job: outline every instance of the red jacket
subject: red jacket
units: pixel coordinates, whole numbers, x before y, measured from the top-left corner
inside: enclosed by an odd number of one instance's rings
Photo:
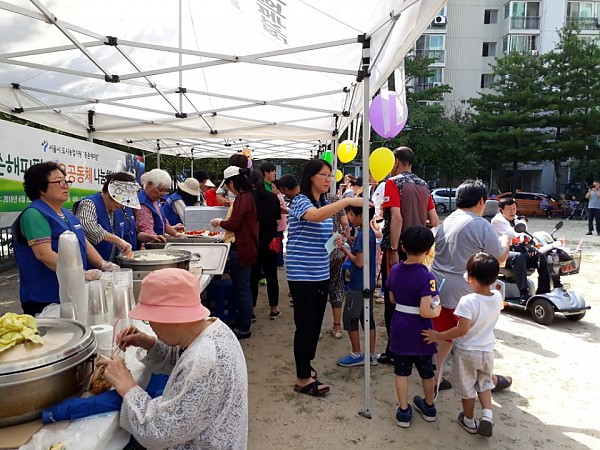
[[[240,265],[245,266],[252,265],[256,262],[257,256],[258,234],[258,224],[257,211],[253,196],[249,191],[236,196],[233,206],[232,213],[228,220],[221,221],[220,225],[223,229],[233,232],[235,236],[235,241],[231,249],[238,251]]]

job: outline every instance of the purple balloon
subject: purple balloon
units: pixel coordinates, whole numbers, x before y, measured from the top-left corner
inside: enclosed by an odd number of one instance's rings
[[[400,101],[397,97],[395,91],[389,91],[389,99],[387,107],[387,115],[389,118],[388,130],[385,129],[384,116],[384,102],[380,94],[375,97],[372,101],[369,110],[371,126],[380,136],[387,138],[392,138],[398,135],[402,130],[406,124],[408,116],[408,108],[406,104],[402,105]],[[403,107],[404,111],[403,120],[398,124],[396,114],[397,108]]]

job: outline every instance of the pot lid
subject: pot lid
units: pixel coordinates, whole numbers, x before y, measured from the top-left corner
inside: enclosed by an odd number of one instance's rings
[[[203,274],[214,275],[219,275],[223,274],[227,260],[231,243],[172,243],[168,242],[165,246],[165,250],[186,250],[191,253],[190,270],[196,267],[201,267]]]
[[[38,318],[36,321],[39,334],[43,337],[44,344],[27,343],[16,345],[0,354],[0,376],[32,369],[49,365],[68,358],[95,344],[95,339],[91,328],[73,320],[63,319],[44,319]]]

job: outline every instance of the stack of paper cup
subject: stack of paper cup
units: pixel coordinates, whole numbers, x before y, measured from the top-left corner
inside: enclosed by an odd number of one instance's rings
[[[91,328],[94,333],[97,345],[97,352],[106,357],[110,357],[112,350],[112,344],[113,328],[111,325],[104,324],[100,325],[93,325]]]

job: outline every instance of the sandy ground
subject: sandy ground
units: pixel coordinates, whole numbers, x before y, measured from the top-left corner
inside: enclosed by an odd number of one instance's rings
[[[324,398],[314,398],[293,392],[294,368],[292,345],[294,327],[284,270],[280,272],[280,306],[283,313],[276,321],[269,320],[265,288],[261,288],[261,296],[257,310],[258,320],[253,326],[251,339],[242,341],[249,372],[249,420],[250,426],[249,449],[388,449],[409,445],[414,449],[451,448],[530,449],[535,448],[600,449],[600,424],[595,409],[600,401],[600,390],[596,385],[600,366],[597,359],[600,348],[600,302],[598,298],[600,258],[600,236],[585,236],[587,223],[568,220],[558,236],[564,236],[569,246],[576,247],[583,236],[581,274],[563,278],[563,282],[571,282],[572,289],[582,293],[592,308],[581,322],[570,322],[559,316],[551,326],[536,325],[527,312],[511,311],[502,313],[496,332],[495,372],[512,376],[514,380],[512,389],[494,395],[494,436],[488,439],[470,435],[457,426],[456,417],[460,409],[460,401],[451,390],[441,392],[437,402],[438,416],[435,422],[427,423],[416,415],[409,430],[398,428],[395,423],[396,398],[392,366],[371,367],[370,408],[372,419],[363,418],[357,413],[365,407],[364,367],[344,368],[336,366],[337,359],[349,351],[348,338],[335,339],[325,331],[332,326],[331,309],[327,309],[323,329],[325,335],[320,342],[313,366],[319,371],[319,379],[331,385],[332,391]],[[18,297],[16,271],[0,273],[0,314],[7,310],[20,311],[14,300]],[[530,230],[551,229],[555,221],[535,219],[530,222]],[[410,396],[422,395],[418,375],[414,371],[410,386]],[[378,327],[378,351],[382,351],[386,340],[385,327]],[[383,305],[375,305],[376,323],[383,318]]]

